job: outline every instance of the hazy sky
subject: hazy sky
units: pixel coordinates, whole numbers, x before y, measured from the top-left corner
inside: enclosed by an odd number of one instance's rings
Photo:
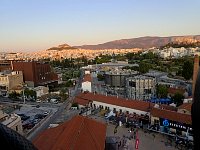
[[[50,47],[65,43],[72,45],[96,44],[113,40],[146,36],[160,36],[183,35],[195,35],[200,34],[200,0],[0,0],[0,51],[15,50],[33,51],[46,49]]]

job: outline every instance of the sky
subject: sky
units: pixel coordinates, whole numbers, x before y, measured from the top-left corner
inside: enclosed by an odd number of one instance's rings
[[[114,40],[134,38],[145,36],[161,36],[184,35],[200,35],[200,0],[0,0],[0,51],[32,51],[43,50],[57,45],[66,43],[72,46],[75,46],[87,44],[98,44]]]

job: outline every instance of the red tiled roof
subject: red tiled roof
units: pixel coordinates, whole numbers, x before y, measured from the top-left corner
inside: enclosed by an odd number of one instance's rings
[[[77,103],[81,105],[85,106],[89,104],[89,100],[82,99],[77,97],[75,97],[74,102],[75,103]]]
[[[184,103],[177,108],[179,109],[183,109],[187,110],[191,112],[192,103]]]
[[[106,128],[106,125],[102,123],[96,121],[82,116],[76,116],[71,119],[71,120],[64,123],[54,128],[51,128],[46,130],[40,134],[38,136],[35,140],[34,138],[33,144],[40,150],[56,150],[60,149],[65,150],[101,150],[105,149]]]
[[[158,107],[168,110],[173,111],[177,111],[177,108],[169,105],[163,104],[162,104]]]
[[[96,101],[109,104],[125,107],[139,110],[143,111],[147,111],[146,112],[150,109],[148,108],[154,105],[153,104],[149,102],[142,101],[136,100],[127,100],[123,98],[119,98],[112,96],[107,96],[98,94],[88,93],[82,93],[77,96],[79,98],[81,98],[86,100],[95,101]]]
[[[173,111],[166,110],[164,109],[152,108],[151,113],[152,116],[162,118],[168,119],[172,121],[180,122],[181,123],[192,124],[191,115],[180,113]]]
[[[85,74],[84,79],[83,77],[83,82],[87,82],[85,81],[91,82],[92,78],[91,80],[91,75],[89,74]]]
[[[170,94],[174,94],[178,93],[182,94],[186,91],[184,89],[178,88],[174,88],[170,87],[169,89],[168,87],[168,93]]]

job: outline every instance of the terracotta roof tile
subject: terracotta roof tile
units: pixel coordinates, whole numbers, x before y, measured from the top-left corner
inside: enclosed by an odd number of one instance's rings
[[[80,116],[76,116],[71,119],[71,120],[64,123],[54,128],[51,128],[46,130],[40,134],[38,136],[33,142],[36,147],[40,150],[56,150],[60,149],[65,150],[72,150],[70,149],[77,150],[101,150],[105,149],[106,128],[106,125],[86,117]]]
[[[151,113],[152,116],[162,118],[168,119],[172,121],[180,122],[181,123],[192,124],[191,115],[180,113],[173,111],[166,110],[164,109],[152,108]]]
[[[191,112],[192,103],[184,103],[177,108],[179,109],[183,109],[187,110]]]
[[[170,87],[169,89],[168,87],[168,93],[170,94],[174,94],[178,93],[182,94],[186,91],[184,89],[178,88],[174,88]]]
[[[77,96],[79,98],[81,98],[86,100],[95,101],[96,101],[109,104],[125,107],[139,110],[143,111],[147,111],[146,112],[150,109],[148,108],[154,106],[152,105],[155,105],[149,102],[142,101],[136,100],[127,100],[123,98],[119,98],[112,96],[107,96],[98,94],[88,93],[82,93]]]
[[[89,74],[85,74],[84,79],[83,77],[83,82],[88,82],[86,81],[91,82],[92,80],[91,75]]]
[[[75,97],[74,102],[75,103],[77,103],[81,105],[85,106],[89,104],[89,100],[82,99],[77,97]]]

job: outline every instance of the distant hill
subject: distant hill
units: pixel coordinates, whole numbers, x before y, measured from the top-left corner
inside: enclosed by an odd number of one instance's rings
[[[90,49],[96,50],[97,49],[121,49],[138,48],[143,48],[160,47],[166,45],[169,43],[192,43],[199,42],[200,40],[200,35],[196,35],[192,36],[178,36],[160,37],[149,37],[151,36],[143,37],[128,39],[124,39],[107,42],[102,44],[94,45],[90,45],[74,46],[75,48]]]
[[[63,45],[59,45],[58,47],[52,47],[48,49],[47,50],[47,51],[54,50],[58,51],[65,50],[73,49],[77,49],[77,48],[69,46],[68,44],[61,44]]]

